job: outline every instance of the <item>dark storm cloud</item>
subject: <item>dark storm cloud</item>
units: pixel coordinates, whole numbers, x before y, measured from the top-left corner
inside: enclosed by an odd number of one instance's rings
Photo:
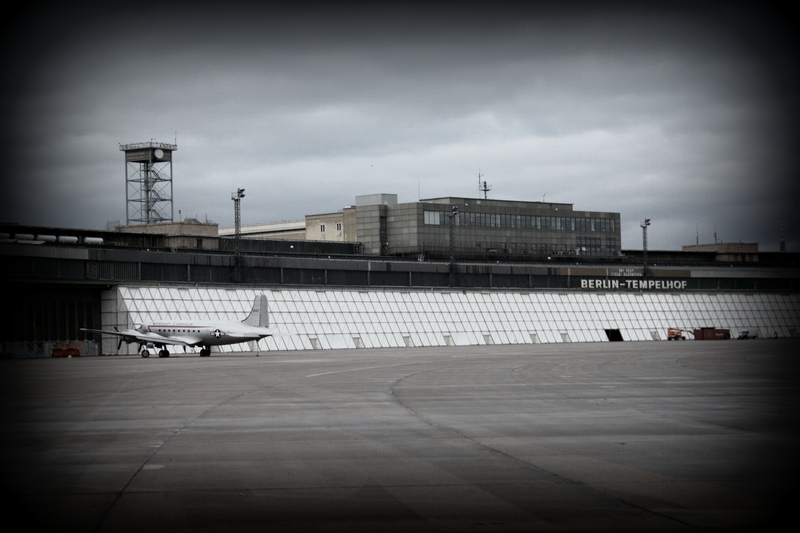
[[[430,196],[476,196],[477,171],[485,173],[497,198],[569,202],[577,209],[621,211],[624,247],[640,247],[639,219],[652,217],[651,247],[672,249],[694,242],[697,228],[710,241],[715,223],[725,239],[760,241],[764,248],[777,246],[777,204],[794,196],[796,84],[793,28],[778,9],[748,4],[712,3],[537,2],[525,8],[516,3],[486,5],[457,3],[380,5],[344,4],[172,3],[166,2],[94,11],[62,8],[49,16],[40,11],[19,13],[3,44],[15,51],[4,89],[6,113],[3,218],[29,223],[97,227],[124,217],[123,164],[115,143],[178,139],[175,166],[175,210],[232,224],[229,191],[243,185],[249,191],[243,210],[244,223],[303,218],[304,214],[338,210],[360,194],[395,191],[403,202]],[[797,225],[791,221],[792,242],[797,240]]]

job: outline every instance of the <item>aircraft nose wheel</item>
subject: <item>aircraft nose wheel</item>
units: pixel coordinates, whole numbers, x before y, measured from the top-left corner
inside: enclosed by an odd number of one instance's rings
[[[149,357],[150,355],[149,351],[147,349],[143,349],[141,352],[141,356],[145,358]]]

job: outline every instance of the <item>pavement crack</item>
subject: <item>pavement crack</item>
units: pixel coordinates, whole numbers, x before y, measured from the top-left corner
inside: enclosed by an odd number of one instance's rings
[[[455,428],[436,421],[416,410],[403,401],[395,389],[406,379],[432,371],[431,369],[406,375],[399,378],[390,386],[390,392],[396,403],[418,419],[433,427],[449,433],[468,442],[473,445],[488,452],[542,473],[561,483],[577,488],[603,500],[614,501],[647,514],[653,515],[686,527],[692,527],[690,524],[667,514],[653,510],[609,493],[601,488],[582,481],[578,481],[511,454],[472,437]]]
[[[169,436],[151,451],[132,474],[123,486],[116,494],[113,501],[109,504],[93,531],[97,533],[123,495],[128,492],[128,488],[140,472],[147,469],[148,463],[177,435],[183,432],[199,419],[223,405],[252,393],[270,388],[274,385],[257,388],[252,390],[244,391],[234,396],[223,399],[199,413],[184,423],[182,427],[170,430]]]

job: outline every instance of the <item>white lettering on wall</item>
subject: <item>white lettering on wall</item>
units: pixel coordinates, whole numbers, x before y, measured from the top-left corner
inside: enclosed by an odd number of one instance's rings
[[[628,290],[686,290],[688,283],[686,280],[639,279],[628,279],[624,280],[608,279],[591,279],[581,278],[580,283],[580,289],[594,289],[617,290],[623,289]]]

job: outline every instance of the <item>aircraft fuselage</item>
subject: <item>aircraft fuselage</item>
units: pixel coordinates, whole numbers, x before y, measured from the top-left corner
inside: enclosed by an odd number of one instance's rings
[[[223,323],[203,323],[170,321],[168,322],[156,322],[145,325],[146,331],[168,339],[179,340],[190,346],[213,346],[258,340],[273,335],[268,329],[252,326],[237,322]],[[158,346],[158,342],[154,341],[154,345]]]

